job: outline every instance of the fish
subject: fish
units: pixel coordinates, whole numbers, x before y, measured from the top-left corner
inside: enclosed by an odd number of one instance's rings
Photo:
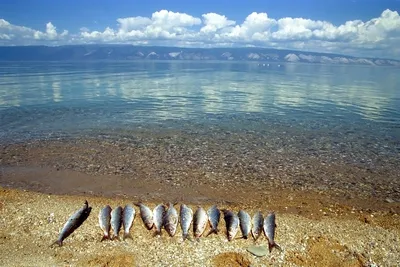
[[[207,211],[209,223],[211,227],[211,228],[207,235],[205,236],[207,236],[213,233],[217,234],[219,230],[218,231],[218,226],[220,219],[220,214],[221,216],[220,210],[216,207],[218,206],[214,205]]]
[[[259,211],[253,216],[252,221],[252,227],[251,232],[254,239],[256,241],[259,237],[263,230],[263,226],[264,220],[262,213]]]
[[[206,212],[202,207],[198,207],[194,215],[193,224],[193,230],[195,238],[200,238],[204,232],[206,228],[208,220],[208,216]]]
[[[154,222],[153,217],[153,213],[150,208],[145,205],[141,203],[136,203],[135,205],[139,207],[142,220],[148,230],[150,230],[153,228]]]
[[[153,218],[155,230],[156,230],[155,235],[161,235],[161,232],[163,224],[164,214],[165,216],[166,207],[162,204],[160,204],[154,208],[153,213]]]
[[[166,211],[163,219],[163,223],[164,227],[168,234],[172,237],[175,235],[177,228],[179,219],[177,210],[175,209],[173,204],[169,202],[167,211]]]
[[[275,221],[275,214],[274,212],[270,212],[265,218],[264,221],[263,228],[265,235],[266,236],[268,240],[269,252],[271,252],[273,247],[275,247],[281,250],[280,246],[274,241],[276,224]]]
[[[224,219],[226,223],[226,226],[228,241],[232,241],[236,235],[238,231],[239,227],[239,219],[237,215],[233,212],[229,210],[223,209],[225,210],[222,210],[224,214]]]
[[[193,213],[192,209],[185,205],[186,204],[181,204],[180,209],[180,225],[181,223],[182,234],[183,240],[187,239],[189,230],[193,219]]]
[[[122,223],[124,230],[123,239],[131,238],[132,240],[132,237],[130,233],[130,228],[132,227],[136,212],[134,208],[130,205],[126,205],[123,210],[122,215]]]
[[[70,235],[78,228],[82,225],[84,221],[88,218],[91,212],[92,208],[93,207],[89,207],[88,201],[86,200],[83,207],[77,211],[72,215],[70,217],[65,224],[62,229],[57,240],[50,246],[52,246],[56,244],[60,246],[62,246],[63,245],[63,241]]]
[[[110,232],[111,226],[110,222],[111,218],[111,212],[112,210],[110,206],[108,205],[99,211],[99,223],[100,227],[103,231],[103,236],[101,240],[101,242],[107,239],[110,239]]]
[[[244,210],[240,210],[238,213],[238,216],[240,224],[240,229],[242,233],[242,237],[245,239],[247,239],[251,231],[251,218],[249,214],[245,211]]]
[[[119,236],[119,232],[121,228],[122,224],[122,213],[123,211],[121,206],[118,206],[118,207],[111,211],[111,225],[113,232],[112,240],[116,239],[120,240]]]

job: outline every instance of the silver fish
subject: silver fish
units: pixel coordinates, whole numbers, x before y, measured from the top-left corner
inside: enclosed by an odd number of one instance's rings
[[[160,204],[154,208],[153,213],[153,218],[155,230],[156,230],[155,235],[161,235],[161,232],[163,224],[163,219],[165,214],[166,208],[163,204]]]
[[[263,230],[263,225],[264,221],[262,213],[259,211],[253,216],[252,223],[252,227],[251,232],[254,239],[255,240],[257,240],[262,232]]]
[[[188,234],[193,218],[193,213],[192,209],[185,205],[186,204],[181,204],[180,209],[180,221],[182,232],[182,236],[184,241],[188,236]]]
[[[64,245],[63,244],[63,240],[64,240],[75,231],[78,227],[82,225],[83,222],[87,219],[90,214],[92,207],[89,207],[87,200],[85,203],[83,207],[76,212],[71,216],[70,217],[63,227],[60,233],[58,238],[52,245],[58,244],[60,246]]]
[[[111,226],[113,231],[113,235],[112,239],[116,239],[120,240],[119,236],[119,232],[121,228],[122,222],[122,207],[118,206],[118,207],[111,211]]]
[[[233,240],[237,233],[239,228],[239,219],[237,215],[231,211],[229,210],[222,210],[224,214],[224,218],[226,223],[226,227],[228,240],[229,241]]]
[[[100,227],[103,231],[103,236],[101,240],[102,241],[107,240],[105,239],[110,239],[110,232],[111,226],[110,222],[111,218],[111,208],[108,204],[107,206],[100,210],[99,215],[99,223]]]
[[[274,239],[275,235],[275,230],[276,226],[275,219],[275,214],[274,212],[270,212],[265,218],[264,220],[264,224],[263,226],[264,232],[268,240],[269,246],[269,251],[271,252],[273,247],[280,249],[280,247],[279,245],[275,243]]]
[[[241,210],[238,213],[238,217],[239,219],[241,232],[244,239],[247,239],[251,231],[251,218],[249,214],[245,211]]]
[[[153,217],[153,213],[150,208],[145,205],[141,203],[136,203],[135,205],[139,207],[142,220],[148,230],[150,230],[153,228],[154,222]]]
[[[175,209],[173,204],[169,202],[168,207],[163,219],[163,223],[164,227],[168,234],[172,237],[175,235],[177,228],[179,219],[177,210]]]
[[[220,219],[220,215],[221,215],[220,211],[217,207],[216,205],[215,205],[210,208],[209,208],[207,212],[208,216],[209,223],[211,227],[211,228],[207,235],[205,236],[207,236],[213,233],[217,234],[219,230],[218,231],[218,226]]]
[[[208,216],[206,212],[203,208],[200,207],[199,206],[194,215],[193,224],[193,228],[194,236],[197,238],[201,237],[205,230],[207,225],[208,220]]]
[[[123,239],[130,238],[132,239],[132,237],[130,233],[130,229],[132,226],[135,216],[136,213],[134,208],[130,205],[126,205],[123,210],[122,217],[122,222],[124,230],[124,232]]]

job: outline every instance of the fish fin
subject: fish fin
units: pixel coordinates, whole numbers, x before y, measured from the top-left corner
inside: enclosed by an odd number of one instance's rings
[[[123,238],[123,240],[128,239],[128,238],[133,240],[133,238],[130,233],[124,233]]]
[[[54,245],[58,245],[59,247],[63,246],[63,241],[61,240],[56,240],[56,241],[52,243],[49,247],[53,247]]]
[[[105,240],[110,240],[110,237],[107,235],[103,235],[102,239],[99,241],[102,242]]]

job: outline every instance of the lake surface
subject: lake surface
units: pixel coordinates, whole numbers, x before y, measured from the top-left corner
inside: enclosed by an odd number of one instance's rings
[[[117,133],[122,130],[156,127],[157,131],[163,128],[189,129],[206,134],[216,128],[236,132],[251,130],[262,133],[266,129],[277,127],[302,134],[311,135],[334,144],[344,140],[357,142],[360,150],[374,148],[375,152],[390,155],[400,154],[400,70],[395,68],[360,66],[293,64],[267,64],[235,62],[130,61],[126,62],[62,63],[42,62],[0,63],[0,143],[27,141],[31,139],[55,139],[100,134],[104,131]],[[287,132],[281,129],[280,134]]]

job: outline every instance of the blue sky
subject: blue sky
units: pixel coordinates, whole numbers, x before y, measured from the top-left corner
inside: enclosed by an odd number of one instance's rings
[[[258,46],[332,52],[344,52],[357,55],[370,55],[396,58],[400,57],[399,45],[400,41],[400,0],[250,0],[246,1],[208,0],[135,1],[123,0],[80,0],[59,1],[53,0],[0,0],[0,45],[18,45],[41,44],[53,45],[83,43],[119,43],[191,46]]]

